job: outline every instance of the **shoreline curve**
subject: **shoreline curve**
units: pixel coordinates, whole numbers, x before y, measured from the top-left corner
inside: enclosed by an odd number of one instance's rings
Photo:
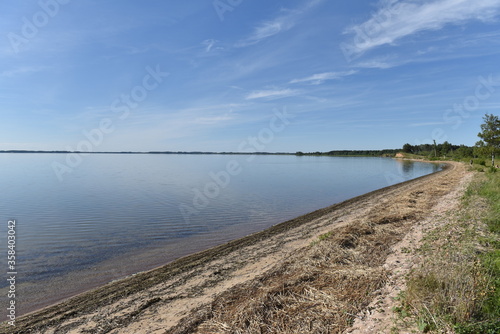
[[[196,273],[208,263],[216,262],[231,254],[256,245],[261,242],[284,236],[287,232],[297,229],[328,216],[334,216],[333,225],[337,225],[342,222],[341,218],[359,206],[366,202],[377,198],[381,199],[387,196],[395,195],[394,193],[441,176],[454,170],[458,164],[447,162],[433,162],[445,165],[440,171],[370,192],[332,205],[275,225],[262,231],[192,254],[188,255],[156,268],[138,273],[120,280],[114,281],[103,286],[76,295],[60,302],[26,314],[16,319],[16,326],[14,330],[3,325],[0,328],[0,333],[20,333],[26,330],[41,330],[56,326],[73,318],[92,313],[97,308],[102,308],[141,292],[151,289],[168,281],[174,281],[181,276],[180,281],[174,282],[173,286],[181,286],[184,282],[182,276],[186,276],[186,281],[192,278],[189,273]],[[308,236],[304,230],[300,238],[307,239],[321,231],[334,228],[330,222],[311,230]],[[142,306],[143,310],[160,301],[153,298],[146,302],[147,307]]]

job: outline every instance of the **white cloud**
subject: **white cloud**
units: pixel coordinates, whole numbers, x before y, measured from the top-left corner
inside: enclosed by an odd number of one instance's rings
[[[394,67],[401,65],[401,63],[392,63],[382,60],[378,60],[374,59],[376,60],[371,60],[369,61],[356,63],[354,66],[360,68],[369,68],[386,69]]]
[[[427,30],[438,30],[449,24],[464,24],[470,20],[490,21],[496,18],[500,12],[500,0],[441,0],[421,1],[417,2],[408,0],[399,1],[392,0],[382,2],[382,7],[366,22],[348,28],[345,33],[354,35],[353,40],[347,43],[343,43],[341,47],[346,55],[357,56],[375,47],[394,43],[403,38]]]
[[[287,89],[282,89],[280,90],[267,90],[255,91],[249,94],[246,98],[247,100],[264,98],[271,99],[281,98],[295,95],[299,92],[297,90]]]
[[[48,67],[42,66],[35,66],[31,67],[21,67],[4,71],[0,73],[0,77],[13,77],[15,76],[29,74],[39,72],[48,69]]]
[[[262,23],[255,27],[253,33],[248,37],[242,40],[236,44],[236,47],[244,47],[256,44],[268,38],[291,29],[296,25],[301,15],[303,14],[325,0],[315,0],[311,1],[307,1],[305,5],[296,10],[281,10],[287,13]]]
[[[217,124],[222,122],[226,122],[232,120],[234,117],[228,114],[224,115],[218,116],[200,117],[195,120],[195,123],[212,125],[213,124]]]
[[[331,80],[339,79],[343,77],[352,75],[358,72],[354,70],[349,70],[351,71],[339,72],[328,72],[316,74],[313,75],[305,78],[291,80],[290,83],[297,83],[308,82],[312,84],[320,84],[324,82],[324,81]]]
[[[253,33],[247,38],[241,41],[236,44],[237,47],[243,47],[252,45],[256,44],[265,39],[275,35],[281,32],[286,31],[292,28],[295,24],[291,16],[286,16],[284,17],[279,17],[271,21],[265,22],[261,24],[255,28]]]
[[[417,123],[413,123],[408,126],[412,127],[419,127],[430,126],[443,125],[448,123],[441,121],[437,122],[427,122]]]
[[[207,53],[211,51],[214,47],[218,41],[213,39],[207,39],[202,42],[202,45],[205,46],[205,50]],[[218,49],[222,49],[220,48],[215,48]]]

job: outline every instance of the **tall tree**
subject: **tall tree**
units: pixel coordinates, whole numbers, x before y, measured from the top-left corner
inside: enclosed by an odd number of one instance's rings
[[[484,122],[481,126],[481,131],[478,135],[482,140],[477,143],[477,146],[485,153],[491,154],[492,166],[496,165],[495,164],[495,155],[500,152],[500,121],[499,117],[491,114],[486,114],[483,118]]]
[[[403,145],[403,149],[402,147],[404,153],[414,153],[413,151],[414,149],[412,145],[408,143],[407,143]]]
[[[452,145],[447,141],[445,141],[441,146],[441,154],[445,155],[446,156],[452,149]]]

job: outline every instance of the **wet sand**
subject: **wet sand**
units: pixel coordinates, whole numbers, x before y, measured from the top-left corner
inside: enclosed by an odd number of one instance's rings
[[[409,208],[415,208],[414,219],[420,219],[431,213],[430,207],[437,204],[442,197],[456,188],[464,174],[464,166],[451,162],[444,171],[369,193],[279,224],[268,229],[205,251],[187,256],[154,270],[143,272],[84,293],[53,306],[48,307],[17,319],[15,328],[2,323],[0,333],[161,333],[172,332],[183,333],[194,332],[193,326],[188,324],[186,318],[199,319],[197,326],[208,319],[198,316],[202,309],[225,293],[255,280],[308,248],[318,235],[344,227],[359,221],[368,216],[388,214],[387,205],[404,201]],[[417,193],[426,193],[425,203],[419,204],[420,199],[411,197]]]

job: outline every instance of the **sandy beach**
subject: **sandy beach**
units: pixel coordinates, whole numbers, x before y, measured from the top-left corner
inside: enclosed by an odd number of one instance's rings
[[[60,303],[26,315],[17,319],[15,328],[2,323],[0,333],[269,333],[364,332],[375,325],[362,322],[368,320],[366,311],[377,297],[389,294],[388,284],[394,284],[394,274],[399,265],[404,266],[412,259],[395,257],[406,243],[418,242],[418,226],[433,221],[432,217],[452,208],[461,194],[470,174],[462,164],[449,162],[443,171],[369,193],[331,206],[274,226],[264,231],[180,259],[154,270],[143,272],[84,293]]]

